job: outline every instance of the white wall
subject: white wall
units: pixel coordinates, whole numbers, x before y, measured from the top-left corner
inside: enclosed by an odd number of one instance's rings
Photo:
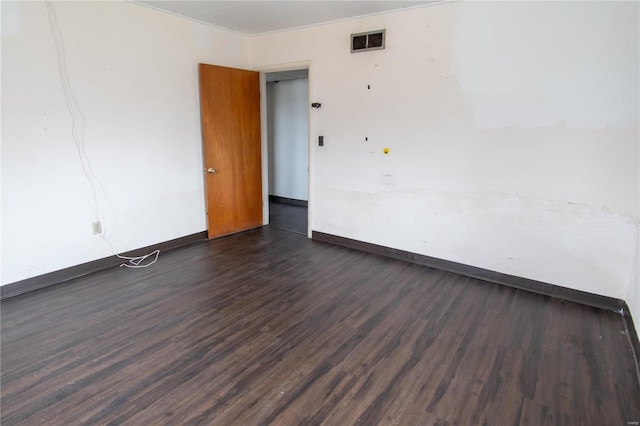
[[[269,158],[269,194],[282,197],[300,200],[308,200],[308,78],[267,83],[267,107]]]
[[[258,36],[251,43],[254,68],[304,60],[311,60],[310,101],[322,103],[322,109],[311,113],[311,229],[617,298],[628,297],[633,276],[637,277],[637,230],[639,213],[638,50],[638,3],[580,2],[457,2],[326,25]],[[386,50],[349,54],[349,34],[387,28]],[[317,135],[325,136],[325,148],[315,146]],[[390,155],[382,154],[383,147],[390,147]]]
[[[635,235],[636,235],[635,255],[633,257],[632,263],[629,274],[629,283],[625,300],[627,303],[637,331],[640,335],[640,270],[639,266],[640,262],[640,226],[637,226]]]
[[[91,187],[83,174],[72,136],[70,115],[63,94],[56,53],[45,4],[41,2],[8,2],[2,1],[2,285],[111,255],[112,251],[107,243],[91,233],[91,224],[99,215],[110,239],[120,252],[206,230],[203,187],[197,64],[201,62],[244,68],[250,65],[250,39],[126,2],[55,2],[54,6],[63,40],[69,80],[83,120],[79,133],[97,181],[100,212],[96,215]]]

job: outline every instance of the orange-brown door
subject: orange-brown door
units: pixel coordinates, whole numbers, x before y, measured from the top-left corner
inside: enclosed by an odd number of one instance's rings
[[[262,225],[262,179],[261,162],[259,73],[250,71],[210,65],[199,64],[201,117],[205,179],[205,187],[208,222],[208,235],[209,239],[257,227]]]

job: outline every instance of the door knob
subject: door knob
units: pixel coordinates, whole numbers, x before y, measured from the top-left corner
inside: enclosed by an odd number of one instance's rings
[[[213,168],[209,168],[205,170],[206,173],[210,173],[211,174],[216,173],[216,170]]]

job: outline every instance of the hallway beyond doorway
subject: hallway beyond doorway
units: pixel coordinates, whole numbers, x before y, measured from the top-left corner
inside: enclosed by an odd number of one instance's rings
[[[293,205],[280,202],[270,201],[269,206],[269,225],[278,229],[302,234],[306,236],[308,227],[307,223],[308,221],[307,217],[308,208],[304,206]]]

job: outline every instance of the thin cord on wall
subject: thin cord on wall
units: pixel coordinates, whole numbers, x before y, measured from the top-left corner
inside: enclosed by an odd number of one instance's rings
[[[65,49],[55,12],[53,5],[50,0],[45,1],[47,7],[49,23],[56,48],[58,69],[61,80],[65,101],[71,117],[72,127],[71,132],[78,154],[83,173],[89,182],[91,186],[95,209],[96,219],[100,220],[100,212],[96,188],[94,184],[94,177],[92,176],[90,163],[85,150],[83,141],[81,137],[84,126],[84,120],[73,93],[71,87],[66,66]],[[82,120],[77,120],[79,116]]]
[[[65,48],[54,7],[51,0],[45,0],[48,14],[48,19],[56,49],[58,69],[60,77],[66,105],[71,117],[71,135],[75,145],[83,173],[90,185],[92,192],[96,221],[102,220],[97,188],[98,180],[93,172],[90,162],[85,149],[84,136],[84,118],[72,89],[66,65]],[[100,238],[108,244],[112,253],[119,258],[128,261],[119,265],[131,268],[142,268],[150,266],[158,260],[159,250],[154,251],[144,256],[134,257],[121,256],[114,245],[107,237],[106,225],[102,219],[103,227]],[[151,262],[143,264],[143,261],[153,257]]]

